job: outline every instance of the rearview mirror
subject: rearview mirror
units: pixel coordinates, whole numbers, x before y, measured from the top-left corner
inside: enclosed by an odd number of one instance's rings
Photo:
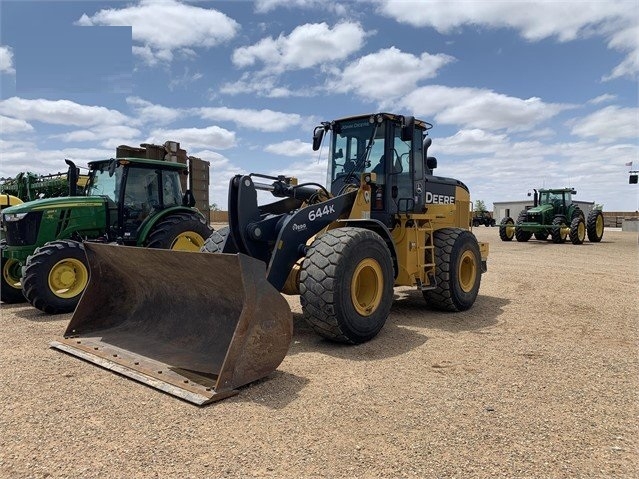
[[[318,126],[314,129],[313,138],[313,143],[312,147],[313,151],[317,151],[320,147],[323,139],[324,134],[324,130],[325,131],[323,126]]]

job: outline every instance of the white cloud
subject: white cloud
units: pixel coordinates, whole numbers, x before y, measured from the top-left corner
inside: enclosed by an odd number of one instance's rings
[[[507,135],[501,134],[495,134],[479,129],[470,129],[466,130],[461,130],[451,137],[445,138],[437,139],[436,144],[436,149],[446,154],[454,155],[473,154],[482,154],[493,153],[501,149],[508,141]]]
[[[525,130],[530,129],[541,122],[549,119],[572,106],[561,104],[546,103],[535,97],[523,99],[496,93],[490,90],[471,88],[454,88],[437,85],[420,87],[393,103],[412,111],[417,115],[425,117],[433,117],[439,123],[460,125],[466,127],[490,130]]]
[[[19,133],[33,131],[33,127],[27,122],[23,120],[12,118],[6,116],[0,115],[0,133],[4,134]]]
[[[344,22],[336,24],[332,29],[325,23],[300,25],[293,30],[289,36],[281,35],[275,39],[271,37],[265,38],[250,46],[236,49],[233,53],[232,60],[235,65],[242,68],[252,66],[259,62],[263,63],[267,71],[282,72],[288,70],[303,69],[312,67],[328,62],[341,60],[360,49],[363,45],[366,34],[359,23]]]
[[[211,150],[206,149],[204,150],[198,150],[188,151],[189,155],[195,156],[204,160],[210,162],[209,203],[214,203],[222,210],[227,210],[229,181],[237,174],[248,174],[246,170],[232,163],[228,158],[221,154]]]
[[[344,69],[333,84],[336,91],[343,92],[355,91],[359,95],[367,99],[382,100],[401,96],[410,91],[415,89],[417,82],[424,79],[433,78],[441,67],[455,60],[452,56],[441,54],[432,55],[424,51],[419,57],[409,53],[405,53],[394,47],[390,47],[362,57]]]
[[[118,111],[99,106],[92,106],[79,104],[72,101],[66,100],[26,99],[17,97],[13,97],[0,101],[0,114],[27,121],[37,121],[50,124],[79,126],[83,127],[101,125],[109,125],[126,123],[130,120]]]
[[[85,13],[75,24],[83,26],[131,26],[133,40],[140,44],[133,47],[133,53],[141,57],[146,63],[153,65],[159,62],[171,62],[174,52],[184,49],[192,51],[193,47],[212,47],[233,38],[239,29],[239,24],[233,19],[214,9],[180,3],[174,0],[143,0],[137,5],[132,5],[119,9],[104,9],[90,16]]]
[[[512,28],[518,31],[525,40],[538,41],[552,37],[564,42],[597,35],[606,38],[610,48],[629,53],[626,58],[605,80],[626,75],[635,76],[639,68],[639,11],[635,2],[623,0],[604,1],[585,1],[579,0],[565,1],[545,0],[527,1],[495,0],[480,2],[437,0],[430,0],[426,9],[421,1],[409,2],[403,0],[381,0],[378,9],[379,13],[416,27],[431,27],[443,34],[448,34],[461,27],[471,25],[479,25],[494,28]]]
[[[158,129],[152,131],[146,141],[152,143],[162,143],[165,141],[174,139],[180,141],[182,147],[188,150],[197,147],[205,148],[226,149],[236,145],[235,133],[217,126],[210,126],[203,128]]]
[[[572,134],[585,138],[595,137],[599,142],[608,142],[623,139],[636,140],[639,136],[639,108],[624,108],[616,106],[609,106],[580,119],[573,120],[574,125],[571,131]]]
[[[119,145],[126,141],[133,139],[141,136],[141,131],[135,128],[123,125],[117,125],[105,126],[103,125],[97,128],[91,129],[76,130],[66,133],[52,136],[66,142],[96,142],[102,140],[109,140],[109,144]]]
[[[301,116],[297,114],[278,112],[267,109],[260,110],[244,109],[233,109],[225,107],[205,107],[191,110],[196,114],[205,119],[217,121],[231,121],[242,127],[267,132],[274,132],[283,131],[290,127],[301,123]]]
[[[603,94],[601,95],[596,97],[588,101],[589,104],[598,104],[615,100],[617,97],[617,95],[609,94]]]
[[[157,105],[138,97],[127,97],[126,102],[133,107],[137,114],[138,118],[142,123],[148,124],[164,125],[172,122],[184,115],[184,110]]]
[[[241,76],[240,80],[232,83],[225,83],[219,89],[220,93],[231,95],[244,94],[254,94],[261,97],[274,98],[303,97],[309,97],[314,96],[322,89],[319,87],[315,87],[294,89],[290,89],[288,86],[278,85],[279,77],[272,75],[265,75],[262,73],[256,75],[254,72],[247,72]]]
[[[330,11],[342,15],[346,13],[346,8],[336,2],[327,2],[324,0],[257,0],[255,3],[255,11],[258,13],[267,13],[280,7],[290,8],[295,8],[312,9],[323,12]]]
[[[12,48],[8,46],[0,45],[0,73],[11,74],[11,75],[15,74],[15,70],[13,62],[13,52]]]
[[[305,142],[296,138],[295,140],[289,140],[274,144],[270,144],[265,147],[264,150],[271,153],[291,157],[312,157],[314,154],[311,143],[307,141]]]

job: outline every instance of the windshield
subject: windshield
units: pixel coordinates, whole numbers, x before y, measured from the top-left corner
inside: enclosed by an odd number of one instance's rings
[[[384,128],[370,123],[367,118],[342,122],[336,125],[337,133],[333,133],[333,142],[331,146],[331,158],[328,175],[329,184],[340,178],[344,178],[351,172],[357,179],[360,173],[373,170],[384,153]],[[374,132],[373,144],[368,145]],[[370,147],[370,153],[366,150]]]
[[[110,175],[107,165],[106,164],[92,171],[93,176],[87,191],[87,196],[105,196],[117,203],[117,197],[116,186],[120,183],[122,174],[122,169],[119,164],[118,164],[114,174]]]

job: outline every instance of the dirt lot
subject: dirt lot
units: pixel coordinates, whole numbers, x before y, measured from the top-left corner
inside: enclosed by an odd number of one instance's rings
[[[297,297],[289,299],[295,318],[294,344],[277,372],[229,399],[201,409],[47,347],[50,341],[62,334],[71,315],[47,316],[27,306],[2,306],[1,351],[0,477],[160,477],[395,478],[404,477],[639,478],[639,380],[638,341],[639,253],[637,234],[607,230],[601,244],[501,243],[496,228],[475,228],[478,239],[491,242],[488,274],[484,275],[478,300],[471,311],[451,315],[428,310],[420,294],[410,289],[397,289],[395,303],[385,328],[372,342],[352,348],[320,340],[303,322]]]

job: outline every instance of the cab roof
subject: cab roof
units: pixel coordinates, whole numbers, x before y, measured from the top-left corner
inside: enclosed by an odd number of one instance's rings
[[[135,165],[150,167],[156,167],[162,169],[167,169],[184,170],[188,168],[186,164],[160,160],[143,159],[131,157],[121,157],[121,158],[114,159],[120,162],[126,162]],[[89,162],[88,165],[90,169],[97,165],[108,163],[114,160],[112,157],[111,159],[99,160]]]

